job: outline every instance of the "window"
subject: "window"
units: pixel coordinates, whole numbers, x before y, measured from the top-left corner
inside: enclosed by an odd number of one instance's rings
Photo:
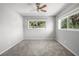
[[[65,19],[61,21],[61,28],[67,28],[67,18],[65,18]]]
[[[73,14],[62,19],[61,18],[60,25],[60,29],[79,29],[79,13],[74,13],[76,14]]]
[[[46,26],[46,21],[40,20],[31,20],[27,22],[29,23],[28,24],[29,28],[33,28],[31,29],[36,28],[45,28]]]

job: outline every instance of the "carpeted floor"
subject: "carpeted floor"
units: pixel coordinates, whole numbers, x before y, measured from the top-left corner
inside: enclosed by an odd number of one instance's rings
[[[38,40],[40,41],[36,40],[24,40],[18,44],[4,53],[0,56],[73,56],[73,54],[66,49],[56,41],[54,40]]]

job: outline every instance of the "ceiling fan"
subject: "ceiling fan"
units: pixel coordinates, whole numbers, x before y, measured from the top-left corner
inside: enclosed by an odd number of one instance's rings
[[[48,11],[44,9],[48,6],[46,4],[42,5],[41,3],[36,3],[37,11],[40,12],[38,11],[46,12]]]

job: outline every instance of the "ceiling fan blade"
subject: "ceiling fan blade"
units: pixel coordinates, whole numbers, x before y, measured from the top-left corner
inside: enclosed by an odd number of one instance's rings
[[[47,7],[47,5],[44,5],[40,7],[38,8],[41,9]]]
[[[48,11],[44,10],[40,9],[42,10],[41,11],[46,12]]]

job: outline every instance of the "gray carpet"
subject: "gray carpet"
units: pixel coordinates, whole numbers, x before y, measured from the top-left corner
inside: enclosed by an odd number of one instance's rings
[[[36,40],[32,41],[33,40],[24,40],[18,44],[4,53],[0,56],[72,56],[74,55],[70,52],[56,41],[54,40],[38,40],[40,41]]]

